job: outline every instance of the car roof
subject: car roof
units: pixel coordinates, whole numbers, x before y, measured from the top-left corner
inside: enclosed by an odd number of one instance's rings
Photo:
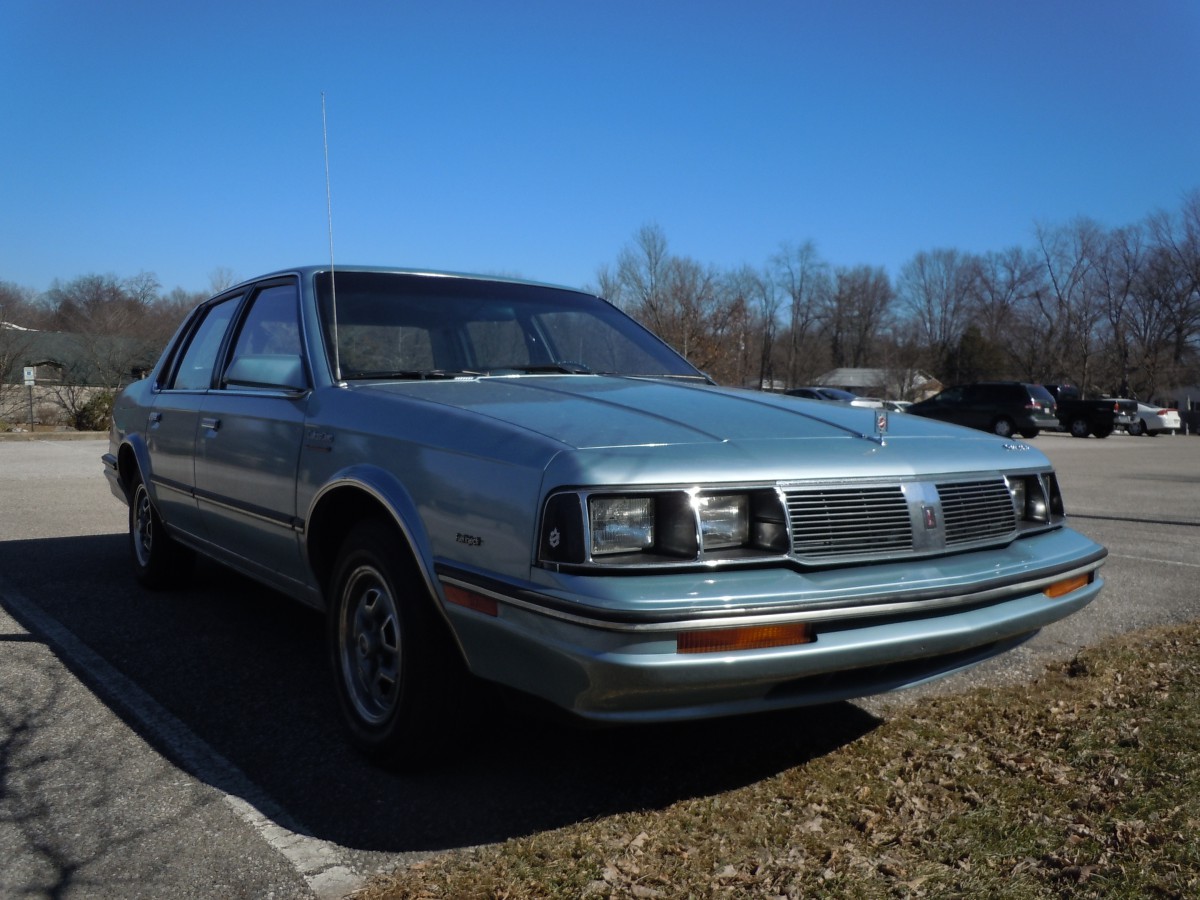
[[[292,275],[309,278],[316,274],[333,271],[335,275],[342,272],[393,274],[462,279],[483,282],[515,284],[564,290],[589,296],[599,296],[591,292],[568,286],[513,277],[411,267],[347,264],[306,265],[280,269],[243,280],[229,289],[234,289],[268,279]]]

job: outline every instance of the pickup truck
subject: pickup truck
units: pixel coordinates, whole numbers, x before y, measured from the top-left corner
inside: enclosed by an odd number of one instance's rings
[[[1107,438],[1118,426],[1125,427],[1138,420],[1137,402],[1129,399],[1103,398],[1084,399],[1076,387],[1068,385],[1044,384],[1045,388],[1055,397],[1057,404],[1057,416],[1062,430],[1067,431],[1074,437],[1085,438],[1092,434],[1099,438]]]

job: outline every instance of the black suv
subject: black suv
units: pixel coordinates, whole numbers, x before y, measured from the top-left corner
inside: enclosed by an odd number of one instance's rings
[[[1017,433],[1026,438],[1033,438],[1044,428],[1057,429],[1059,424],[1056,414],[1056,403],[1052,395],[1041,385],[1016,382],[982,382],[951,387],[928,399],[914,404],[907,409],[909,413],[984,430],[1006,437]]]

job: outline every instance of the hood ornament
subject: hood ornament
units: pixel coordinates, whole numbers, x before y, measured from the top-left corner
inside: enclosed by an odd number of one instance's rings
[[[888,411],[883,409],[877,409],[872,411],[874,412],[874,432],[860,435],[863,438],[877,443],[881,446],[886,446],[886,437],[888,430]]]

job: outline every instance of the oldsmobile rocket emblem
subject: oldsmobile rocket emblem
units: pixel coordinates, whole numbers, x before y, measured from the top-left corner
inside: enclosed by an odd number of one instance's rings
[[[875,411],[875,434],[884,435],[888,432],[888,410],[879,409]]]

